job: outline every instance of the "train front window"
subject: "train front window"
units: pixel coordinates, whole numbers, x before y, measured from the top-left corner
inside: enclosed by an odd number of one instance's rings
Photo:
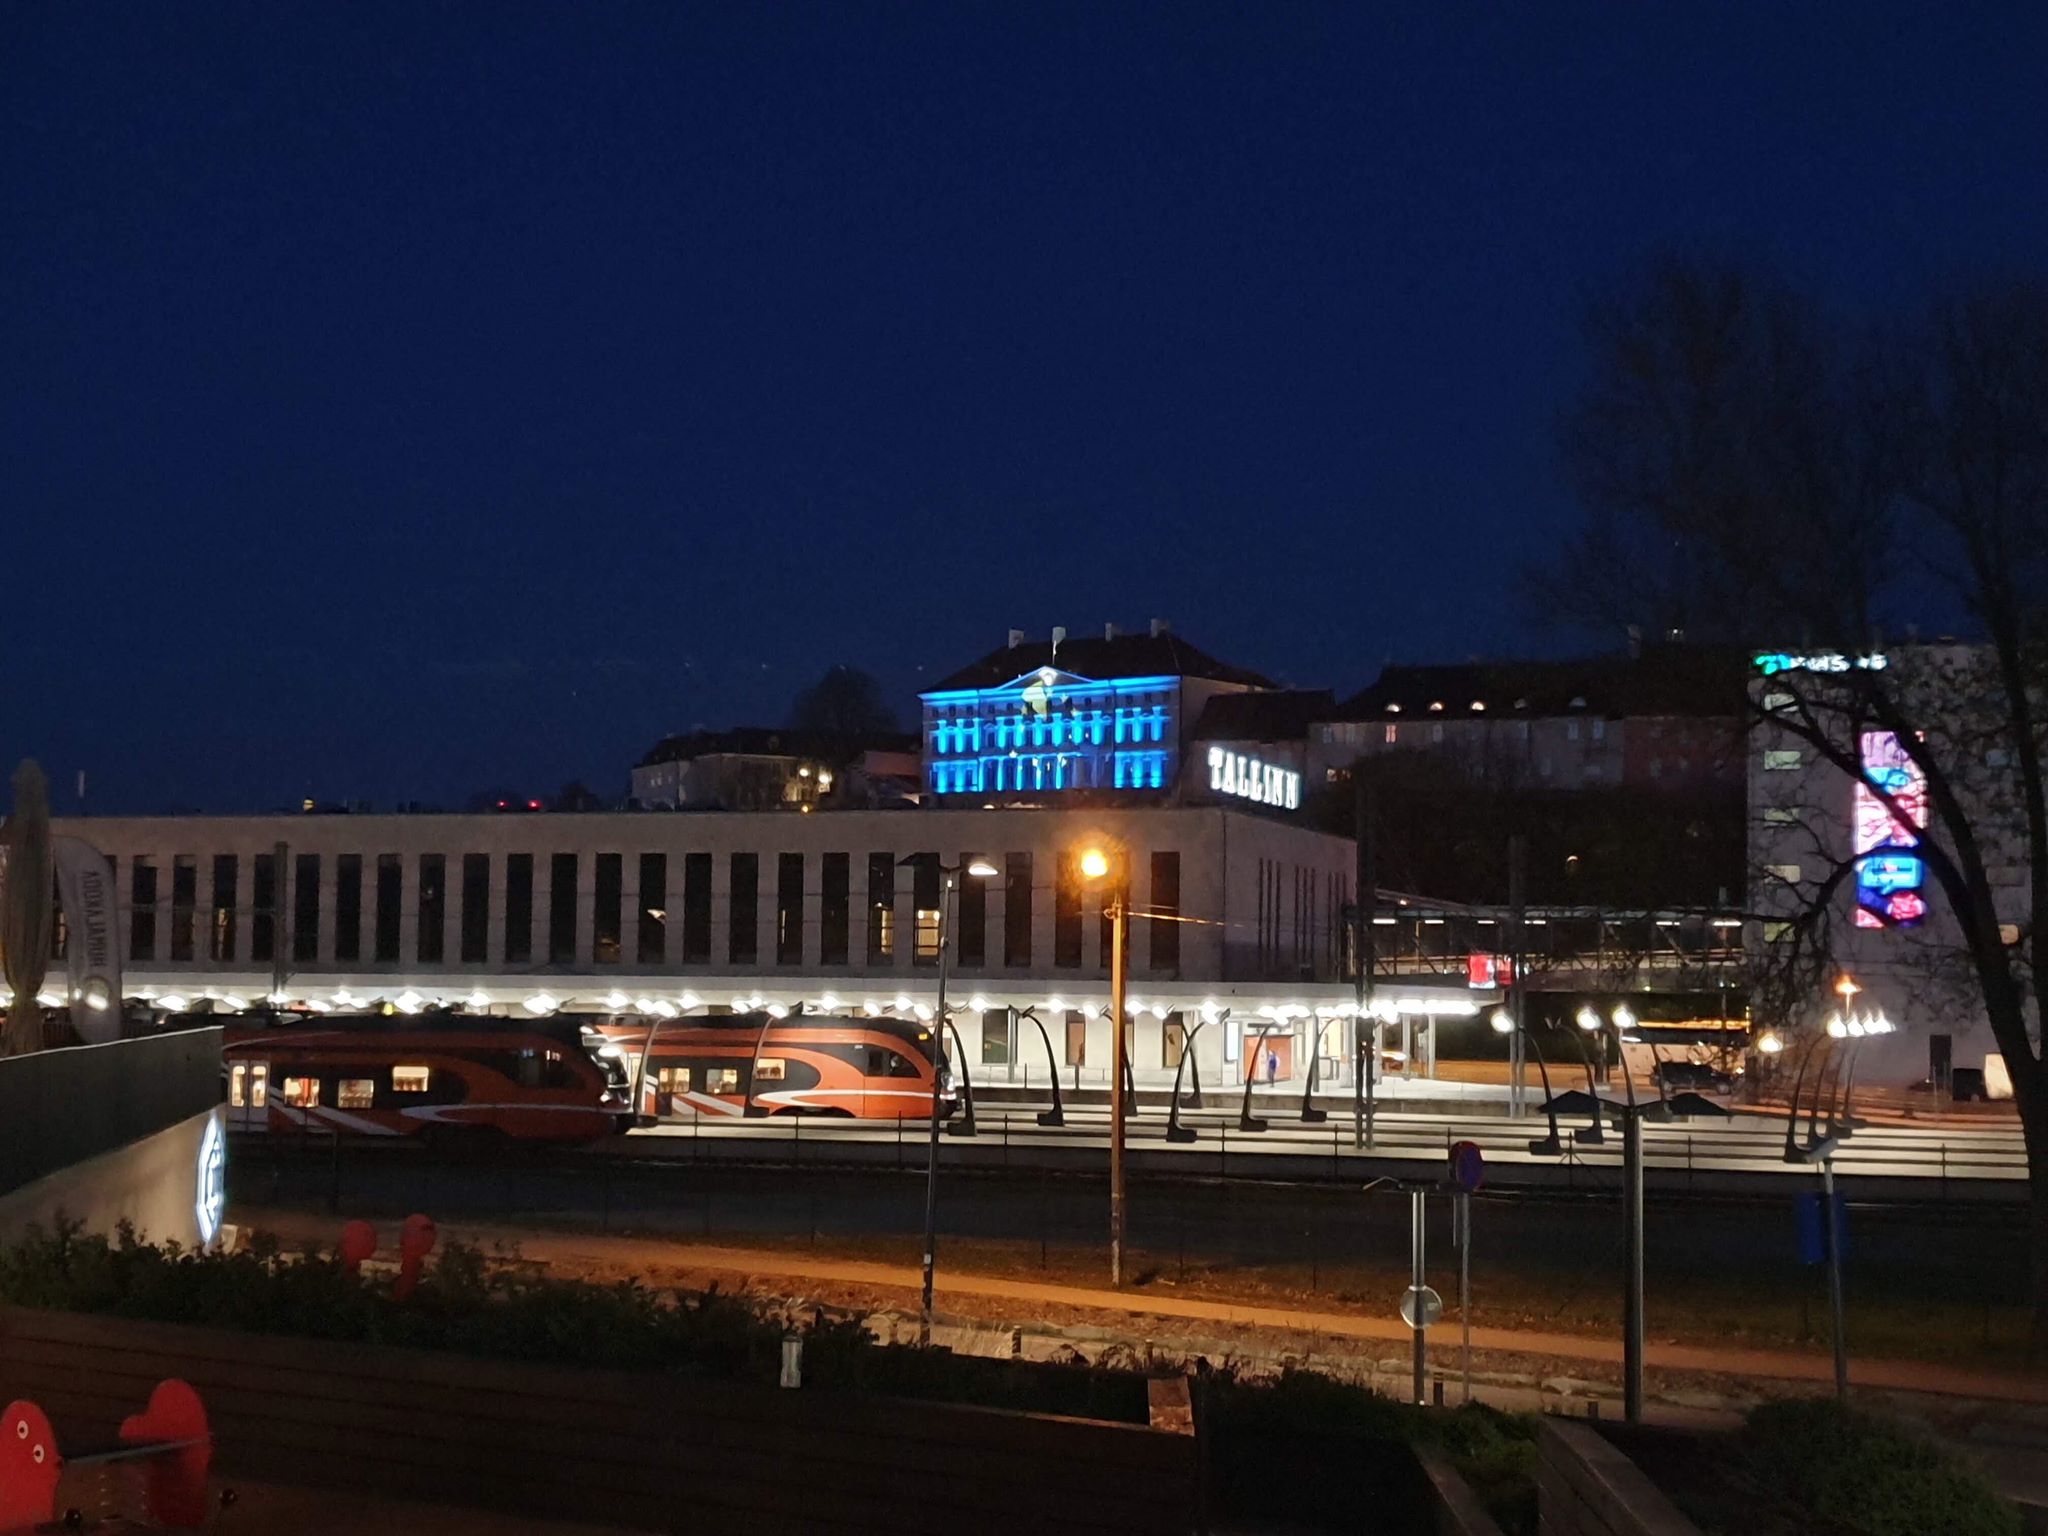
[[[374,1079],[340,1079],[338,1086],[337,1105],[343,1109],[369,1109],[373,1105],[375,1090]]]
[[[249,1107],[261,1109],[267,1106],[268,1076],[268,1065],[264,1063],[251,1064],[249,1071]]]
[[[757,1082],[770,1081],[780,1082],[786,1078],[786,1067],[784,1059],[763,1057],[757,1062],[754,1075]]]
[[[428,1089],[431,1069],[422,1065],[402,1065],[393,1067],[391,1073],[391,1085],[394,1093],[425,1093]]]
[[[321,1100],[321,1084],[319,1079],[311,1077],[287,1077],[284,1082],[284,1097],[287,1104],[294,1107],[318,1107]]]
[[[229,1089],[229,1103],[231,1107],[244,1107],[246,1102],[246,1085],[247,1067],[242,1064],[235,1064],[230,1068]]]
[[[888,1077],[913,1078],[919,1075],[917,1067],[908,1057],[895,1049],[887,1046],[871,1045],[868,1049],[867,1075],[871,1077]]]

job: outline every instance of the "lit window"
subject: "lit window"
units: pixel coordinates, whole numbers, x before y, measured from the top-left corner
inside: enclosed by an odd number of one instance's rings
[[[786,1079],[785,1059],[763,1057],[758,1062],[755,1069],[754,1076],[756,1082],[780,1082]]]
[[[1792,694],[1781,692],[1774,692],[1765,695],[1762,700],[1762,708],[1767,711],[1776,711],[1789,707],[1794,701]]]
[[[1764,812],[1764,821],[1773,824],[1795,824],[1798,820],[1798,814],[1795,810],[1787,808],[1767,808]]]
[[[2017,945],[2020,940],[2020,932],[2019,925],[2012,923],[2004,923],[2000,925],[2000,940],[2003,945],[2010,946]]]
[[[1384,726],[1384,743],[1388,745],[1395,745],[1398,741],[1398,726],[1390,722]]]
[[[317,1107],[320,1102],[320,1083],[318,1079],[309,1077],[288,1077],[284,1084],[285,1103],[295,1107]]]
[[[267,1105],[268,1071],[268,1064],[258,1063],[251,1066],[249,1070],[249,1105],[253,1108],[263,1108]]]
[[[429,1087],[430,1069],[423,1065],[401,1065],[392,1067],[391,1078],[392,1091],[400,1093],[425,1093]]]
[[[1785,884],[1796,884],[1802,879],[1802,870],[1800,865],[1793,863],[1768,866],[1767,873]]]
[[[338,1085],[337,1106],[343,1109],[367,1109],[372,1107],[375,1087],[373,1079],[342,1079]]]
[[[1763,766],[1766,771],[1788,771],[1797,770],[1801,765],[1802,760],[1801,753],[1795,749],[1773,749],[1765,751]]]
[[[1762,936],[1766,943],[1778,943],[1790,936],[1792,926],[1790,921],[1768,921],[1763,924]]]
[[[734,1067],[705,1068],[705,1092],[715,1094],[735,1094],[739,1092],[739,1069]]]
[[[231,1107],[244,1107],[246,1098],[246,1080],[247,1068],[241,1064],[235,1064],[230,1070],[229,1103]]]

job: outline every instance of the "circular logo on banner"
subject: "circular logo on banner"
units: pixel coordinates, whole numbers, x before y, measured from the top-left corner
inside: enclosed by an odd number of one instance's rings
[[[226,1145],[219,1111],[209,1115],[201,1140],[196,1167],[195,1215],[201,1247],[209,1247],[218,1235],[225,1210],[225,1171]]]

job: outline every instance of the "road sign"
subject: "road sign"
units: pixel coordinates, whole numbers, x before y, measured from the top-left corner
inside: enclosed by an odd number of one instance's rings
[[[1802,1263],[1812,1265],[1823,1263],[1826,1257],[1822,1196],[1817,1193],[1801,1193],[1795,1196],[1795,1218],[1799,1256]],[[1845,1202],[1839,1193],[1834,1198],[1835,1231],[1844,1257],[1848,1246],[1847,1215]]]
[[[1449,1148],[1450,1177],[1458,1188],[1467,1193],[1476,1192],[1482,1186],[1484,1177],[1484,1159],[1482,1150],[1478,1144],[1469,1140],[1460,1140]]]
[[[1399,1310],[1401,1318],[1407,1327],[1426,1329],[1438,1321],[1444,1309],[1440,1295],[1428,1286],[1411,1286],[1402,1295]]]

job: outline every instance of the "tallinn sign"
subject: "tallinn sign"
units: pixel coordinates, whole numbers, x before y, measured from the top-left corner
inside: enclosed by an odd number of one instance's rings
[[[1208,750],[1209,788],[1213,791],[1259,804],[1294,810],[1299,808],[1301,792],[1301,774],[1286,766],[1267,763],[1256,757],[1212,745]]]

